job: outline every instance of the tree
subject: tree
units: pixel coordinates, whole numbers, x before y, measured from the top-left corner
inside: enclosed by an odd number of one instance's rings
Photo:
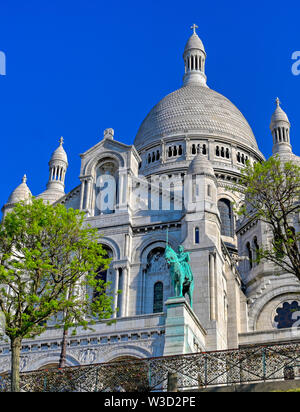
[[[253,165],[248,164],[243,171],[239,186],[234,189],[240,191],[245,195],[245,203],[237,213],[249,220],[259,220],[267,224],[273,236],[269,245],[262,245],[257,251],[257,256],[255,260],[259,263],[264,260],[272,262],[285,271],[294,274],[300,280],[300,260],[299,245],[300,241],[299,224],[300,200],[300,167],[291,162],[282,163],[278,157],[273,157],[262,163],[257,163]]]
[[[34,199],[30,202],[17,204],[12,212],[7,214],[0,227],[0,309],[5,319],[4,333],[10,339],[11,353],[11,391],[20,391],[19,376],[20,352],[23,339],[36,337],[46,330],[48,321],[56,317],[57,327],[62,326],[66,328],[81,326],[88,329],[95,318],[109,319],[112,315],[111,303],[112,297],[107,296],[105,292],[108,284],[97,278],[99,268],[107,269],[110,262],[106,257],[106,253],[99,243],[98,231],[87,226],[84,221],[84,213],[71,209],[67,209],[62,205],[51,206],[38,199]],[[98,293],[96,299],[91,300],[88,289],[93,287]],[[58,316],[64,313],[68,316]]]
[[[98,320],[103,320],[103,300],[107,300],[106,291],[109,284],[101,280],[101,275],[107,267],[102,265],[97,271],[96,278],[90,279],[87,285],[93,295],[91,299],[87,299],[88,305],[86,309],[88,312],[90,308],[93,308],[93,316],[90,320],[90,325],[94,324]],[[61,369],[66,366],[67,342],[67,338],[69,333],[69,329],[73,327],[73,333],[76,334],[77,320],[76,312],[70,308],[67,308],[61,316],[63,317],[62,322],[57,323],[59,324],[62,323],[63,327],[63,334],[61,344],[61,351],[58,368]],[[68,294],[72,294],[76,293],[73,286],[69,288]],[[110,325],[116,322],[113,318],[106,322],[106,323]],[[104,248],[102,253],[107,254]],[[111,311],[108,315],[112,315]],[[117,291],[118,294],[122,291]]]

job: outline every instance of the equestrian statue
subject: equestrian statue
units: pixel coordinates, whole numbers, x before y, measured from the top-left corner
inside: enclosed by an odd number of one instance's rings
[[[175,252],[168,243],[168,232],[167,235],[167,242],[165,252],[165,258],[167,262],[169,268],[172,284],[175,291],[175,297],[183,297],[188,294],[190,301],[190,306],[193,307],[193,297],[194,283],[193,274],[190,265],[190,253],[184,251],[184,248],[181,244],[178,248],[178,253]]]

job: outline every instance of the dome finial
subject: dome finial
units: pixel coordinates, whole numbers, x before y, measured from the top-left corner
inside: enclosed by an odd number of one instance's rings
[[[26,183],[27,181],[27,176],[25,173],[22,179],[22,183]]]
[[[279,98],[277,96],[276,101],[277,107],[280,107],[281,102]]]
[[[64,142],[64,139],[61,135],[60,141],[59,139],[60,146],[62,146]]]
[[[192,27],[191,25],[191,29],[193,30],[193,34],[197,34],[196,31],[197,28],[200,28],[195,24],[194,23]]]

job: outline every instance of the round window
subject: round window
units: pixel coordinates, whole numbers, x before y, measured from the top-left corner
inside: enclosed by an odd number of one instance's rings
[[[299,302],[295,301],[291,302],[286,302],[278,308],[277,308],[276,312],[277,314],[274,319],[277,325],[277,329],[291,328],[292,327],[298,326],[298,322],[297,322],[300,318],[300,309]]]

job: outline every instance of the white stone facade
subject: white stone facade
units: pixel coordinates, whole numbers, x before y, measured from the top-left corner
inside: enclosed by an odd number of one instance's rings
[[[234,349],[242,345],[297,340],[300,334],[291,328],[281,328],[282,324],[274,320],[284,304],[300,303],[300,282],[290,274],[278,274],[273,266],[267,263],[251,268],[249,253],[255,253],[256,244],[265,244],[268,240],[268,229],[261,223],[238,222],[232,204],[242,202],[242,198],[230,191],[229,187],[236,182],[246,161],[256,162],[264,159],[249,125],[244,117],[230,101],[208,87],[206,83],[205,66],[206,54],[202,42],[194,31],[184,51],[185,70],[183,87],[166,97],[153,108],[142,124],[132,147],[115,140],[113,129],[107,129],[102,140],[81,156],[80,184],[67,194],[63,193],[68,161],[61,139],[59,147],[53,154],[49,163],[49,179],[46,191],[37,196],[54,204],[58,202],[86,212],[86,222],[99,230],[100,240],[110,253],[113,261],[106,275],[114,294],[115,323],[109,326],[104,323],[97,324],[94,332],[79,331],[76,337],[68,338],[67,365],[74,365],[107,362],[124,356],[138,358],[160,356],[180,351],[179,344],[172,346],[164,337],[172,335],[174,313],[178,313],[182,321],[178,330],[187,327],[189,331],[182,345],[182,354],[190,351]],[[184,302],[175,312],[167,302],[173,295],[169,273],[163,257],[167,230],[169,244],[176,250],[181,243],[191,255],[191,265],[195,283],[193,313]],[[24,341],[21,365],[23,372],[59,363],[61,332],[50,327],[42,336],[32,341]],[[300,160],[291,151],[288,119],[278,104],[272,120],[274,151],[285,159]],[[31,195],[25,177],[22,184],[13,192],[3,210],[4,215],[12,209],[15,203]],[[148,183],[151,179],[157,183],[151,187],[151,199],[155,198],[154,207],[138,207],[139,193],[150,193]],[[186,177],[190,178],[192,196],[179,207],[182,199],[177,189]],[[104,177],[114,178],[116,185],[116,197],[106,203]],[[9,369],[9,346],[4,343],[0,346],[0,372]],[[169,200],[163,185],[166,175],[174,181],[171,191],[171,208],[164,208],[164,202]],[[111,202],[112,210],[105,210],[102,206]],[[294,224],[299,232],[299,218]],[[120,296],[115,295],[118,289],[123,290]],[[167,319],[167,306],[171,317]]]

